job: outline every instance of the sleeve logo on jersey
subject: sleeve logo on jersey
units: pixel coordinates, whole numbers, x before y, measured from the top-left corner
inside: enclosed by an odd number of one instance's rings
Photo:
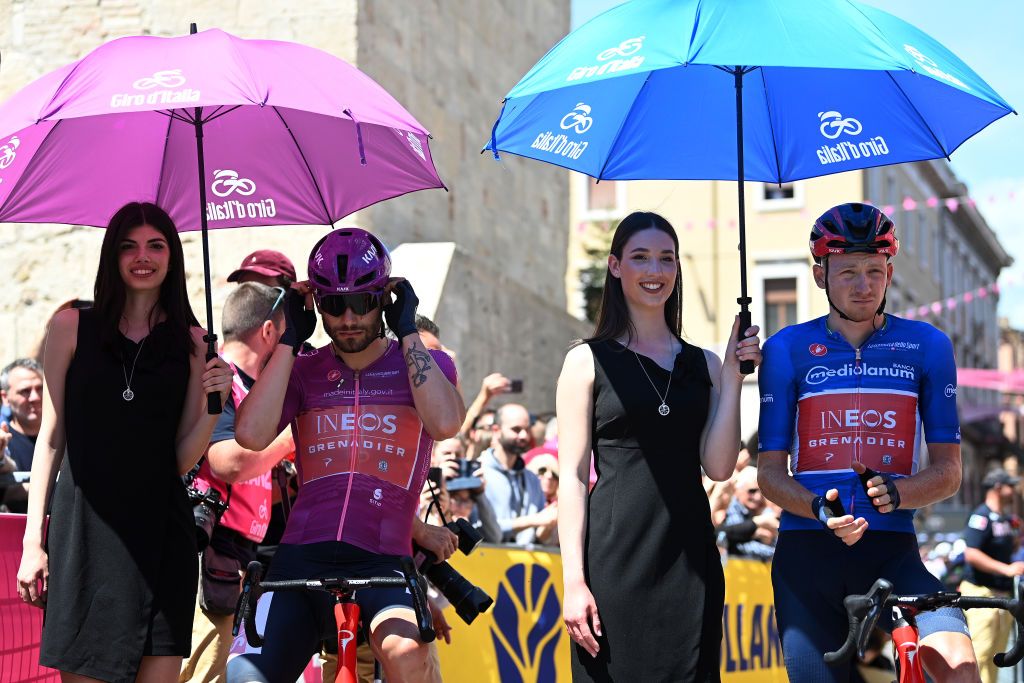
[[[955,398],[957,395],[957,387],[950,383],[945,386],[944,390],[944,394],[947,399],[951,398]]]
[[[357,416],[352,406],[308,411],[297,417],[299,440],[297,451],[302,457],[302,483],[324,477],[353,472],[369,475],[386,482],[408,489],[412,482],[422,431],[422,424],[413,406],[379,405],[362,405]]]
[[[986,516],[982,515],[972,514],[968,522],[969,527],[983,532],[988,526],[988,520]]]
[[[826,346],[822,344],[818,343],[812,343],[809,347],[810,354],[817,357],[821,357],[826,355],[828,350]]]
[[[798,472],[849,469],[853,461],[860,461],[869,467],[880,471],[908,475],[912,473],[917,426],[917,397],[900,394],[875,394],[850,392],[811,395],[800,400],[798,414],[798,425],[799,448],[796,468]]]

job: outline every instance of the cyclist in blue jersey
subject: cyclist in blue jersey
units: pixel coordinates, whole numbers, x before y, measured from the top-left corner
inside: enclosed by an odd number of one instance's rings
[[[854,203],[833,207],[815,222],[810,237],[815,283],[824,291],[831,307],[827,316],[782,329],[767,340],[760,372],[759,483],[764,495],[784,508],[772,572],[777,619],[789,678],[792,683],[846,682],[850,679],[851,665],[828,667],[821,656],[843,644],[848,628],[843,602],[845,595],[864,593],[881,576],[894,583],[896,593],[911,594],[942,590],[942,584],[928,573],[920,560],[913,523],[914,510],[950,497],[961,486],[960,434],[956,408],[956,367],[951,343],[947,336],[926,322],[901,319],[884,313],[886,291],[893,277],[892,257],[900,250],[892,221],[874,206]],[[920,615],[921,657],[925,668],[936,681],[978,681],[978,668],[962,611],[948,608]],[[927,443],[927,461],[921,461],[923,441]]]

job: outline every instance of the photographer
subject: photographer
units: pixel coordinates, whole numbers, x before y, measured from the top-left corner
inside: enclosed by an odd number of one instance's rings
[[[193,482],[193,488],[219,501],[229,501],[228,508],[218,520],[216,505],[201,500],[196,506],[196,520],[201,546],[206,539],[210,543],[201,554],[200,583],[193,625],[192,653],[183,663],[179,681],[221,681],[231,643],[232,616],[240,590],[239,573],[255,557],[257,544],[264,539],[270,520],[272,486],[270,470],[294,449],[289,429],[285,429],[264,451],[250,451],[239,445],[235,438],[235,411],[266,365],[284,330],[284,317],[281,306],[286,290],[254,282],[245,282],[232,292],[225,302],[222,325],[225,339],[223,354],[234,370],[232,391],[215,426],[206,455]]]
[[[447,495],[447,514],[454,519],[464,519],[481,534],[485,543],[500,543],[502,534],[493,509],[485,495],[485,481],[480,461],[467,460],[464,456],[465,450],[461,439],[456,437],[439,442],[435,446],[432,464],[441,469]]]

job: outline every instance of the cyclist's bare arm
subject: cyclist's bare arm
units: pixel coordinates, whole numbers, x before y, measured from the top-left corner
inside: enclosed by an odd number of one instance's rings
[[[241,447],[254,451],[264,451],[278,435],[278,425],[282,412],[288,385],[295,359],[292,348],[280,343],[274,351],[269,362],[236,412],[235,433],[235,440]]]
[[[417,331],[407,335],[401,340],[402,352],[407,366],[408,374],[414,405],[419,418],[428,434],[435,440],[442,440],[454,436],[461,427],[466,413],[462,398],[455,385],[448,380],[424,345]]]
[[[788,453],[784,451],[764,451],[759,454],[757,463],[758,477],[758,484],[766,498],[792,514],[813,519],[811,505],[816,496],[791,476],[788,470]]]

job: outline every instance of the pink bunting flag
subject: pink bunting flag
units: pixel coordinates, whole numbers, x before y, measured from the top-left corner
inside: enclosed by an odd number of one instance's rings
[[[955,309],[957,305],[956,299],[951,297],[946,300],[946,308],[949,310]]]
[[[949,198],[945,200],[945,205],[948,210],[955,213],[958,209],[960,204],[957,198]]]
[[[909,211],[915,210],[917,206],[917,202],[911,197],[908,196],[903,199],[902,207],[904,211]]]
[[[893,205],[886,205],[882,207],[882,212],[887,215],[891,215],[894,212],[895,208]]]
[[[931,208],[934,208],[938,206],[938,198],[933,196],[928,198],[926,202],[927,206]]]
[[[933,302],[930,308],[933,313],[938,314],[942,313],[942,304],[939,302]]]

